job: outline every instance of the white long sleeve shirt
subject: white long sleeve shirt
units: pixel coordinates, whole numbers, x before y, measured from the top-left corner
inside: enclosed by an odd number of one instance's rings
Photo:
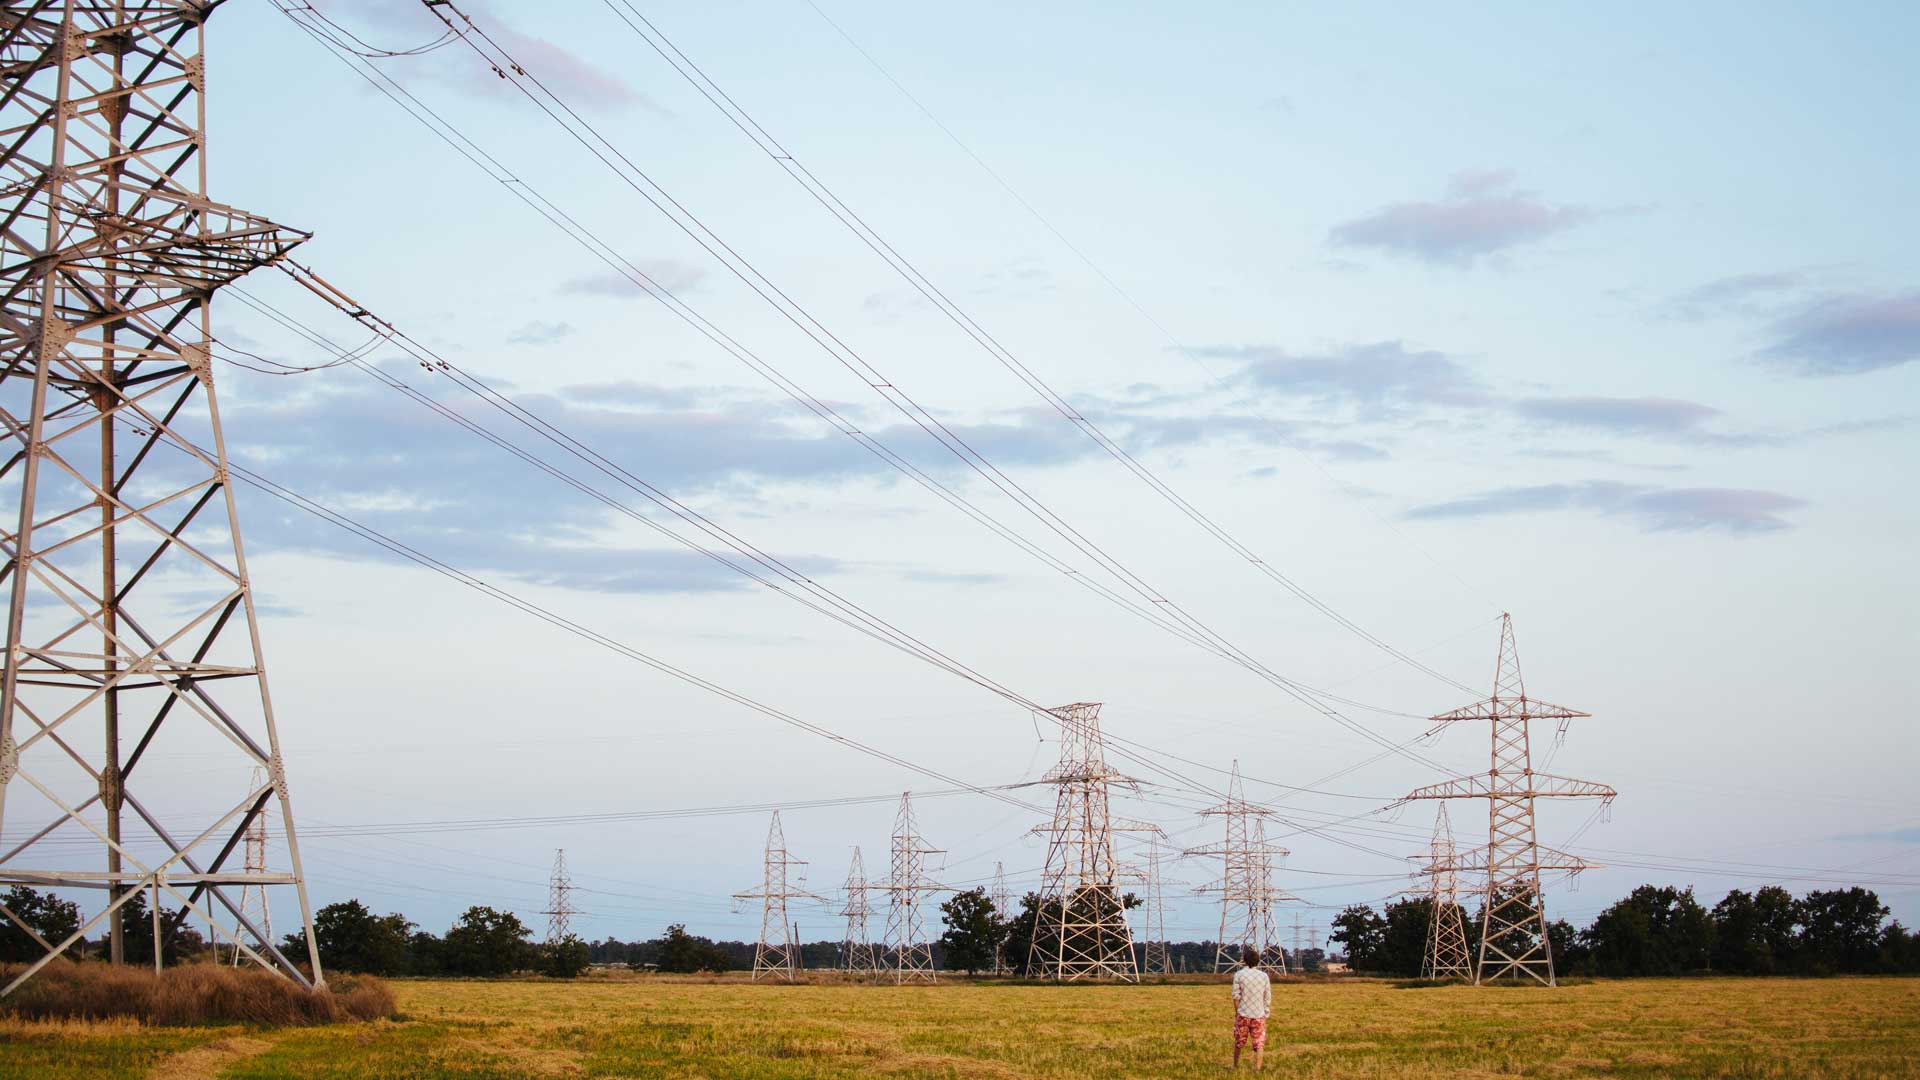
[[[1232,978],[1232,994],[1238,1017],[1266,1019],[1270,1011],[1270,980],[1267,974],[1260,969],[1242,967]]]

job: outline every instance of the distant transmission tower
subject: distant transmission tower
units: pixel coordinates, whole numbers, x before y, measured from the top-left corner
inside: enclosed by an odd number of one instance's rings
[[[879,953],[871,939],[869,929],[870,903],[868,895],[870,887],[866,880],[861,848],[855,847],[845,885],[845,902],[840,913],[847,919],[843,952],[844,969],[853,974],[876,975],[881,969]]]
[[[1165,928],[1164,863],[1169,854],[1160,847],[1160,837],[1156,834],[1149,836],[1145,868],[1145,940],[1142,952],[1142,973],[1146,975],[1168,975],[1173,971],[1168,939]]]
[[[790,868],[806,866],[804,861],[793,858],[786,847],[779,812],[774,810],[767,836],[763,860],[763,879],[760,888],[734,894],[736,901],[758,899],[763,903],[761,929],[755,952],[752,980],[757,981],[764,977],[794,981],[800,964],[800,952],[794,925],[788,918],[788,901],[795,899],[822,899],[804,890],[804,882],[790,881]]]
[[[1034,830],[1050,839],[1039,897],[1040,902],[1027,974],[1067,981],[1091,978],[1139,979],[1133,943],[1117,881],[1121,873],[1114,854],[1114,831],[1159,832],[1156,826],[1113,819],[1110,814],[1110,787],[1129,780],[1106,764],[1097,703],[1078,703],[1049,710],[1063,727],[1060,761],[1042,779],[1057,789],[1056,809],[1051,822]]]
[[[996,917],[1004,922],[1011,922],[1014,917],[1011,895],[1002,862],[996,861],[993,881],[990,894],[990,899],[994,906]],[[993,972],[996,976],[1010,974],[1012,969],[1006,958],[1005,941],[996,942]]]
[[[248,922],[258,926],[271,939],[272,925],[267,894],[264,885],[248,884],[242,886],[240,893],[240,914],[237,918],[233,937],[237,941],[242,935]],[[250,877],[262,877],[266,871],[267,826],[265,814],[255,815],[246,831],[244,839],[244,855],[246,871]],[[264,777],[261,768],[255,767],[252,771],[248,791],[258,791],[263,787]],[[232,965],[239,966],[243,956],[239,948],[232,950]]]
[[[1243,951],[1250,948],[1258,953],[1262,966],[1284,974],[1287,965],[1274,920],[1274,905],[1285,897],[1272,885],[1273,858],[1289,852],[1266,842],[1265,823],[1273,813],[1268,807],[1246,801],[1237,759],[1233,764],[1226,800],[1200,812],[1203,817],[1216,816],[1224,819],[1223,843],[1189,850],[1187,854],[1217,857],[1222,860],[1222,876],[1204,890],[1221,894],[1221,919],[1213,970],[1227,971],[1239,964]]]
[[[1504,614],[1492,697],[1431,718],[1439,726],[1474,720],[1491,722],[1491,771],[1416,789],[1404,799],[1480,798],[1489,800],[1489,843],[1459,869],[1485,871],[1481,936],[1474,978],[1476,985],[1508,976],[1527,976],[1552,987],[1555,975],[1540,880],[1542,870],[1578,872],[1591,866],[1577,857],[1540,846],[1537,841],[1534,802],[1541,797],[1594,797],[1610,802],[1618,793],[1607,785],[1536,772],[1531,768],[1530,721],[1544,719],[1568,720],[1590,714],[1526,697],[1510,615]]]
[[[1459,905],[1459,858],[1452,831],[1446,802],[1440,802],[1424,872],[1428,879],[1426,891],[1430,906],[1430,923],[1421,975],[1428,979],[1472,979],[1472,970],[1462,911]]]
[[[573,890],[566,864],[564,849],[556,849],[550,880],[548,909],[542,913],[548,916],[547,945],[558,945],[571,936],[570,920],[573,915],[579,913],[572,903],[571,896]]]
[[[278,262],[308,236],[206,198],[204,22],[219,4],[163,0],[142,3],[4,0],[0,23],[0,411],[7,447],[0,496],[17,511],[0,534],[8,612],[0,697],[0,834],[22,838],[0,853],[0,885],[103,890],[101,910],[0,988],[4,996],[87,936],[105,931],[111,961],[148,960],[126,956],[121,912],[134,895],[173,909],[159,921],[242,927],[234,945],[251,959],[306,984],[323,982],[276,727],[214,385],[211,301],[220,289],[249,272]],[[264,771],[267,780],[234,804],[202,812],[171,769],[179,751],[223,753]],[[239,888],[291,884],[297,894],[311,980],[239,903]],[[279,815],[289,872],[255,874],[233,864],[249,829],[271,804]]]
[[[910,792],[903,792],[892,837],[891,875],[884,889],[889,899],[886,939],[888,962],[897,984],[909,981],[936,981],[931,942],[927,932],[924,906],[931,893],[949,890],[931,881],[926,872],[926,856],[944,852],[928,847],[918,832],[912,809]]]

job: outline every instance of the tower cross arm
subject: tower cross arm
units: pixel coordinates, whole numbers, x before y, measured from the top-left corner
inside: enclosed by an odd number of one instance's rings
[[[1591,717],[1591,713],[1523,696],[1495,697],[1431,716],[1428,720],[1438,726],[1461,721],[1478,720],[1534,719],[1566,719]]]
[[[1543,773],[1529,772],[1513,778],[1497,773],[1489,772],[1456,778],[1416,789],[1401,798],[1400,802],[1437,799],[1470,798],[1592,797],[1611,800],[1617,796],[1617,790],[1604,784]]]

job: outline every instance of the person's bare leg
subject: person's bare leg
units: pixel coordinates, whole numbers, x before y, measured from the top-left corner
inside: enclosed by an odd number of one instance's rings
[[[1233,1059],[1231,1068],[1237,1070],[1240,1061],[1241,1053],[1241,1046],[1236,1036],[1233,1052]]]
[[[1260,1044],[1255,1047],[1254,1061],[1253,1059],[1252,1070],[1256,1072],[1261,1071],[1263,1065],[1264,1055],[1264,1045]]]

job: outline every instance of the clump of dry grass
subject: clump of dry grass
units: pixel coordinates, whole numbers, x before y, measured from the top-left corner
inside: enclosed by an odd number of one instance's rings
[[[153,1025],[184,1026],[239,1022],[267,1026],[304,1026],[390,1017],[396,1014],[395,998],[385,982],[366,976],[342,977],[326,990],[308,990],[287,979],[261,969],[199,964],[168,968],[157,974],[150,969],[106,964],[58,961],[47,966],[17,992],[0,1002],[0,1011],[26,1019],[83,1019],[131,1018]],[[0,967],[0,980],[12,974]]]

